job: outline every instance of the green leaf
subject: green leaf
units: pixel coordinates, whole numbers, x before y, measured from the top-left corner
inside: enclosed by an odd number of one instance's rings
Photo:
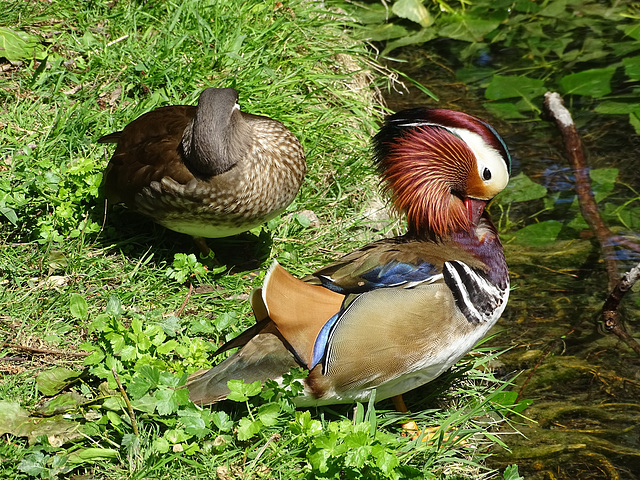
[[[118,297],[114,295],[110,295],[106,306],[105,313],[109,315],[120,316],[123,312],[123,310],[121,301]]]
[[[189,333],[193,335],[204,334],[212,334],[218,332],[218,329],[206,318],[201,317],[191,319],[189,325]]]
[[[370,24],[378,24],[386,22],[388,15],[388,8],[381,3],[372,3],[365,6],[355,4],[353,5],[360,8],[354,9],[353,13],[359,22],[365,25]]]
[[[137,350],[135,346],[131,345],[127,345],[117,350],[114,348],[116,350],[116,354],[124,361],[132,361],[136,359],[137,355]],[[120,337],[124,342],[124,337],[120,336]]]
[[[238,321],[238,315],[234,312],[223,312],[215,318],[213,322],[217,330],[220,332],[227,330]]]
[[[86,351],[91,352],[83,361],[83,365],[87,366],[96,365],[100,364],[105,357],[105,352],[94,344],[86,343],[80,345],[81,349]]]
[[[555,220],[549,220],[529,225],[515,232],[515,236],[514,241],[518,243],[533,246],[542,246],[554,243],[562,228],[562,223]]]
[[[595,112],[603,114],[628,114],[640,109],[640,104],[631,102],[621,102],[605,100],[598,104],[595,108]]]
[[[18,466],[18,470],[33,477],[38,477],[47,478],[47,474],[49,470],[47,466],[47,462],[50,456],[46,456],[41,452],[38,451],[23,458]]]
[[[80,295],[76,293],[72,293],[70,296],[70,310],[73,317],[79,320],[85,320],[88,316],[88,306],[86,300]]]
[[[159,346],[158,347],[156,351],[159,354],[167,354],[174,351],[178,345],[179,345],[177,341],[172,339],[172,340],[165,342]]]
[[[203,265],[199,262],[194,254],[178,253],[174,255],[174,260],[171,267],[167,268],[166,275],[167,277],[175,279],[179,283],[183,283],[193,275],[200,281],[204,275],[206,275],[207,271]]]
[[[408,36],[410,32],[405,28],[399,25],[393,24],[384,24],[371,28],[367,28],[362,37],[362,39],[380,42]]]
[[[114,460],[119,457],[119,453],[116,449],[96,448],[82,448],[84,449],[76,450],[68,455],[68,462],[72,464],[91,463],[95,463],[107,460]]]
[[[435,38],[437,34],[433,28],[424,28],[416,33],[410,35],[406,35],[396,39],[388,41],[381,55],[385,55],[397,48],[409,45],[421,45]]]
[[[271,426],[275,425],[278,421],[280,414],[281,410],[280,406],[276,403],[271,403],[260,406],[257,413],[257,416],[262,423],[266,426]]]
[[[497,100],[520,97],[530,101],[535,98],[543,95],[547,90],[544,86],[544,81],[539,79],[535,79],[524,76],[510,76],[494,75],[485,92],[485,97],[492,100]]]
[[[40,59],[44,59],[39,37],[23,32],[17,31],[4,27],[0,27],[0,57],[4,57],[12,63],[27,60],[34,58]]]
[[[511,203],[529,201],[542,198],[547,194],[547,190],[544,186],[534,182],[526,175],[522,171],[520,174],[510,179],[507,188],[500,193],[496,198],[496,201],[501,204],[506,205]]]
[[[633,80],[640,80],[640,56],[631,57],[623,58],[623,63],[625,70],[626,75]]]
[[[34,412],[41,416],[50,416],[58,414],[61,414],[76,410],[78,406],[88,401],[87,398],[74,391],[70,391],[56,396],[37,406]]]
[[[345,462],[348,466],[352,466],[358,468],[362,468],[369,456],[371,448],[370,446],[358,444],[357,443],[348,447],[345,457]],[[345,441],[349,439],[350,435]]]
[[[238,440],[243,441],[247,440],[254,436],[261,430],[262,424],[259,420],[254,421],[247,417],[242,417],[238,423],[237,432]]]
[[[331,451],[327,449],[323,448],[311,448],[307,455],[307,459],[314,470],[316,470],[321,473],[326,473],[328,470],[328,462],[331,457]]]
[[[262,387],[260,381],[256,381],[252,383],[248,384],[241,380],[234,380],[236,379],[227,381],[227,385],[231,392],[227,397],[228,400],[239,402],[246,402],[250,397],[258,395],[260,392]]]
[[[179,318],[174,315],[169,315],[171,316],[164,317],[158,322],[166,335],[171,337],[175,336],[179,332],[182,327]]]
[[[158,414],[163,415],[169,415],[176,412],[178,408],[178,403],[175,396],[173,391],[164,387],[160,387],[153,396],[157,401],[156,407]]]
[[[524,480],[524,477],[520,476],[518,469],[518,465],[513,464],[515,465],[510,465],[506,467],[503,475],[503,479],[506,480]]]
[[[605,198],[613,191],[619,172],[617,168],[602,168],[591,170],[589,173],[591,179],[593,183],[592,186],[596,202],[600,202]]]
[[[184,426],[185,432],[191,435],[196,435],[197,438],[202,438],[212,432],[208,427],[202,415],[205,412],[192,411],[188,411],[186,415],[184,411],[179,411],[180,420]]]
[[[227,413],[223,411],[216,411],[211,413],[211,420],[217,428],[221,431],[225,432],[230,431],[233,427],[233,422]]]
[[[151,388],[155,386],[146,378],[143,375],[135,374],[127,386],[127,391],[130,397],[134,400],[142,398]]]
[[[637,21],[632,24],[628,25],[620,25],[616,27],[618,29],[623,31],[625,35],[629,36],[636,40],[640,40],[640,25]]]
[[[299,412],[301,411],[295,411],[295,420],[290,423],[292,430],[296,433],[300,435],[309,436],[314,436],[319,435],[322,431],[322,425],[320,421],[311,419],[310,411]]]
[[[400,466],[398,456],[391,452],[386,450],[382,445],[374,445],[372,449],[372,454],[376,460],[376,465],[378,466],[385,476],[390,478],[393,476],[394,470]]]
[[[487,19],[476,17],[468,13],[457,13],[447,16],[442,25],[438,31],[439,37],[446,37],[468,42],[481,42],[487,34],[491,33],[500,26],[502,20],[496,19]]]
[[[4,215],[14,226],[18,226],[18,217],[14,209],[4,206],[0,205],[0,213]]]
[[[399,17],[404,18],[419,24],[423,27],[428,27],[433,23],[433,19],[430,13],[424,6],[421,0],[397,0],[392,7],[392,12]]]
[[[62,367],[57,367],[40,373],[36,378],[36,383],[40,392],[46,396],[51,396],[57,394],[81,376],[82,372],[78,372]]]
[[[636,110],[638,111],[629,114],[629,120],[630,124],[634,127],[636,134],[640,135],[640,110]]]
[[[518,105],[512,102],[493,102],[485,104],[485,108],[493,115],[505,119],[522,119],[527,117],[521,112],[521,110]]]
[[[162,454],[168,453],[170,448],[170,443],[163,437],[156,437],[153,441],[152,445],[152,449],[156,452]]]
[[[547,17],[556,18],[564,16],[566,8],[566,0],[557,0],[552,2],[551,2],[538,12],[538,15]]]
[[[172,429],[165,432],[164,436],[170,443],[174,444],[184,442],[190,439],[192,435],[188,435],[183,429],[175,428],[177,429]]]
[[[589,96],[596,98],[602,97],[611,93],[611,79],[616,69],[615,67],[609,67],[607,68],[591,69],[567,75],[561,78],[560,83],[564,92],[568,94],[573,94]]]
[[[25,435],[28,428],[29,416],[29,412],[21,407],[19,403],[2,400],[0,400],[0,436],[8,433],[17,436]]]

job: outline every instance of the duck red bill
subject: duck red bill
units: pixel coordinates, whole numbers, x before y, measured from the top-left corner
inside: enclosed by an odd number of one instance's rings
[[[464,202],[467,210],[467,214],[470,221],[473,225],[477,225],[481,217],[487,203],[485,200],[476,199],[472,198],[465,198]]]

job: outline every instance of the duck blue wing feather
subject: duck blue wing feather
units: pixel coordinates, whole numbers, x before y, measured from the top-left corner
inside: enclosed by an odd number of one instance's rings
[[[331,290],[345,295],[362,293],[380,288],[399,287],[399,286],[410,287],[426,282],[431,282],[442,278],[442,268],[445,260],[438,255],[430,257],[428,251],[415,253],[415,244],[409,248],[407,243],[399,242],[397,238],[377,242],[350,254],[330,265],[305,278],[307,282],[321,285]]]

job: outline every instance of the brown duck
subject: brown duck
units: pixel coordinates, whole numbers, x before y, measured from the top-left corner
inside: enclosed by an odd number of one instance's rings
[[[131,209],[149,217],[166,228],[195,237],[216,238],[234,235],[256,227],[280,214],[295,198],[306,172],[305,156],[298,139],[280,122],[267,117],[240,112],[237,90],[230,88],[208,88],[201,94],[197,106],[178,105],[161,107],[143,115],[127,125],[123,130],[101,137],[99,143],[118,143],[115,152],[104,172],[104,189],[109,203],[124,203]]]

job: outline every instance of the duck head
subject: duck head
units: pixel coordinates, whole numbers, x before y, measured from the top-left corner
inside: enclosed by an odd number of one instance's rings
[[[229,170],[241,160],[251,147],[252,139],[251,128],[243,117],[238,101],[238,92],[232,88],[206,88],[199,98],[195,117],[188,125],[182,137],[181,147],[185,156],[185,162],[194,175],[206,177],[218,175]]]
[[[380,131],[374,138],[373,145],[376,164],[392,195],[395,208],[406,215],[410,233],[425,238],[442,238],[459,231],[471,231],[478,223],[487,203],[507,185],[511,167],[510,155],[504,142],[497,132],[486,122],[478,118],[461,112],[444,109],[416,108],[402,111],[387,117]]]

